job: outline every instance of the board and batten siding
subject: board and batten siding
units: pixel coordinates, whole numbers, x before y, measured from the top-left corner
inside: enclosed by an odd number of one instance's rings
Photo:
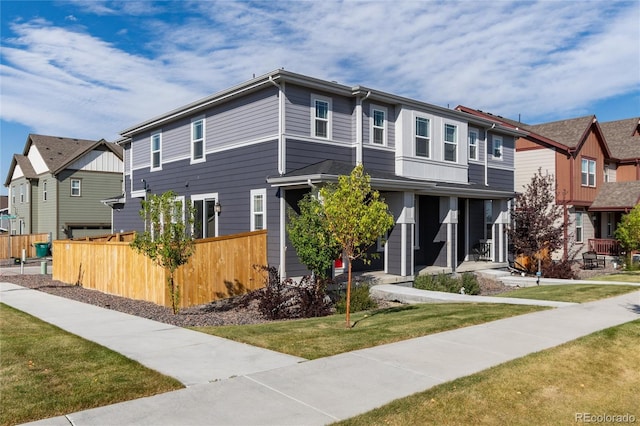
[[[89,152],[67,166],[68,169],[90,171],[113,172],[122,173],[123,169],[123,163],[117,155],[111,151],[105,150],[94,150]]]
[[[304,138],[314,137],[311,132],[312,126],[312,104],[313,95],[331,99],[331,141],[351,144],[353,141],[352,137],[353,133],[353,117],[355,106],[355,100],[351,98],[314,90],[291,84],[287,84],[285,88],[285,94],[286,98],[285,105],[285,131],[288,135],[297,136]]]

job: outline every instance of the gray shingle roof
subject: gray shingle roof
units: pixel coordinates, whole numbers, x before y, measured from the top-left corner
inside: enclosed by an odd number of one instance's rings
[[[602,185],[595,199],[588,210],[612,211],[628,209],[632,208],[640,202],[640,181],[626,181],[624,182],[607,182]]]
[[[15,154],[14,158],[17,164],[26,178],[35,178],[37,175],[31,163],[27,157],[23,155]]]
[[[582,117],[528,126],[522,126],[524,128],[561,144],[570,148],[574,148],[580,143],[583,136],[596,117],[591,115]]]
[[[604,134],[607,143],[611,151],[613,157],[620,160],[624,160],[640,158],[640,118],[635,117],[627,119],[600,123],[600,126]]]

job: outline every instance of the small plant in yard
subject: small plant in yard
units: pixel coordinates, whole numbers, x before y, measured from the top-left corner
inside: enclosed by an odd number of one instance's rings
[[[367,284],[363,284],[354,287],[353,291],[351,292],[350,303],[350,312],[357,312],[375,309],[378,307],[376,301],[371,298],[369,292],[370,286]],[[339,301],[336,304],[336,312],[343,315],[347,310],[347,301],[346,294],[343,294]]]
[[[466,272],[459,277],[455,277],[451,275],[441,273],[437,275],[421,275],[417,277],[414,282],[414,288],[426,290],[455,293],[461,293],[475,295],[480,294],[480,286],[475,275]]]
[[[324,285],[318,285],[316,280],[306,276],[297,283],[290,279],[283,280],[275,267],[256,266],[267,272],[266,285],[259,295],[258,306],[261,313],[266,317],[273,320],[325,316],[331,313],[331,302],[324,290]]]

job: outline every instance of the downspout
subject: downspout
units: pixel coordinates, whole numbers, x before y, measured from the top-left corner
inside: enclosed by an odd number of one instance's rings
[[[280,176],[284,175],[286,172],[285,149],[285,142],[283,134],[284,126],[284,87],[273,80],[273,76],[269,76],[269,82],[275,86],[278,90],[278,172]],[[279,272],[282,279],[286,279],[286,200],[285,198],[286,190],[280,187],[279,220],[279,255],[280,259],[279,266]]]
[[[368,91],[366,95],[363,97],[358,96],[356,104],[356,165],[363,164],[363,120],[362,105],[364,100],[368,99],[371,94],[371,91]]]
[[[489,131],[495,128],[495,123],[493,123],[490,129],[487,129],[485,133],[485,162],[484,166],[485,182],[485,186],[489,186],[488,179],[488,151],[489,135]]]

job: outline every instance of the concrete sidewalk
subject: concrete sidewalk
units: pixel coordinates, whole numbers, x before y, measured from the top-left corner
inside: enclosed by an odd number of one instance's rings
[[[32,423],[38,425],[198,425],[209,424],[232,425],[320,425],[354,416],[394,400],[448,381],[465,376],[528,354],[553,347],[605,328],[640,319],[640,291],[608,299],[534,313],[311,361],[306,361],[260,349],[223,343],[213,336],[185,337],[185,345],[172,356],[191,356],[194,361],[190,371],[177,372],[196,384],[182,390],[70,414]],[[76,327],[73,332],[91,340],[104,339],[131,358],[144,357],[149,342],[163,351],[154,351],[156,369],[167,374],[164,365],[191,363],[171,356],[161,359],[167,345],[175,338],[161,338],[171,327],[92,306],[67,305],[70,301],[10,284],[1,283],[2,302],[65,328]],[[218,381],[209,383],[213,367],[226,362],[232,363]],[[78,325],[85,316],[94,320],[82,326]],[[203,362],[206,368],[200,369],[195,360]],[[199,374],[203,374],[205,379],[193,380]],[[136,339],[128,333],[136,329]],[[190,338],[197,342],[189,347]]]

